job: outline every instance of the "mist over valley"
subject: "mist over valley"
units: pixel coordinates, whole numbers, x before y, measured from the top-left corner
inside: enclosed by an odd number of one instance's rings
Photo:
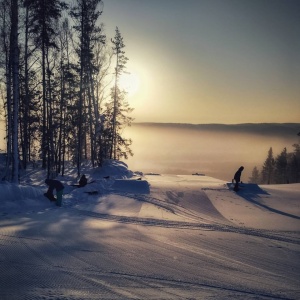
[[[134,156],[125,161],[131,170],[147,173],[179,174],[183,175],[196,173],[200,173],[223,180],[230,181],[235,171],[242,165],[245,167],[242,176],[242,181],[247,182],[255,165],[260,169],[266,158],[268,151],[272,146],[275,158],[286,146],[289,153],[293,151],[292,145],[300,142],[300,137],[296,135],[300,130],[300,123],[280,123],[244,124],[229,125],[221,124],[203,124],[195,125],[191,124],[159,123],[133,123],[131,127],[124,128],[124,136],[133,140],[132,147]],[[0,149],[5,150],[4,130],[0,130]]]
[[[191,124],[143,123],[135,123],[130,127],[126,128],[124,134],[133,140],[132,148],[134,156],[125,161],[132,170],[136,171],[171,174],[186,174],[201,173],[224,180],[231,181],[234,172],[242,165],[245,167],[242,177],[243,182],[247,182],[252,172],[254,166],[261,167],[267,155],[268,151],[272,146],[275,158],[286,146],[288,151],[293,152],[292,144],[299,143],[299,138],[297,134],[300,130],[300,123],[285,123],[281,124],[275,123],[223,125],[225,124],[203,124],[195,125]]]

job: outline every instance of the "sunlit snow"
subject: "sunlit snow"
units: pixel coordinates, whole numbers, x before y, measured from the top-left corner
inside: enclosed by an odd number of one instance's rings
[[[197,299],[300,299],[300,258],[300,184],[265,186],[244,184],[238,193],[233,191],[230,183],[206,176],[151,174],[130,171],[124,163],[109,161],[101,168],[93,169],[88,163],[82,170],[91,183],[81,189],[70,186],[77,182],[75,169],[69,168],[64,177],[58,176],[65,186],[62,208],[58,207],[42,195],[48,189],[44,183],[45,173],[39,169],[30,169],[21,179],[20,186],[4,182],[0,183],[0,299]]]

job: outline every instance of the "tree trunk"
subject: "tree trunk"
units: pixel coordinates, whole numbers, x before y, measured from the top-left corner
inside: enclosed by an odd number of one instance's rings
[[[46,169],[47,163],[47,139],[46,134],[47,136],[46,123],[46,114],[47,116],[46,109],[46,79],[45,68],[46,70],[45,63],[45,44],[43,40],[42,49],[42,76],[43,96],[43,100],[42,98],[43,104],[43,111],[42,130],[42,143],[41,147],[42,159],[42,168],[45,169]]]
[[[24,59],[24,87],[25,93],[24,110],[24,114],[23,135],[23,156],[22,154],[24,167],[26,170],[27,166],[27,162],[29,159],[29,154],[28,156],[30,144],[29,135],[29,124],[28,120],[29,110],[29,76],[28,61],[29,57],[28,52],[28,17],[29,11],[27,7],[26,9],[25,30],[25,43],[24,52],[25,50]]]
[[[19,172],[19,164],[18,141],[18,124],[19,102],[19,60],[18,37],[18,0],[12,0],[11,5],[12,16],[11,37],[12,64],[13,82],[13,142],[13,175],[12,182],[18,183],[19,175],[18,170]]]
[[[6,108],[7,112],[6,119],[6,150],[7,154],[6,159],[6,165],[2,180],[10,180],[10,176],[9,171],[10,173],[11,155],[11,148],[12,142],[11,144],[12,134],[12,127],[11,94],[11,56],[8,44],[9,38],[7,33],[8,31],[6,27],[7,24],[6,15],[8,18],[9,14],[5,12],[7,12],[8,5],[7,7],[4,2],[2,3],[1,12],[3,15],[3,19],[2,30],[1,34],[3,38],[3,51],[5,55],[5,63],[6,97]]]

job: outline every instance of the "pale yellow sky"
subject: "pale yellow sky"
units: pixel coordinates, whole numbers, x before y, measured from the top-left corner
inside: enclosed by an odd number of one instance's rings
[[[300,122],[300,20],[299,16],[300,1],[266,0],[188,0],[184,1],[170,0],[159,1],[133,0],[105,0],[102,20],[106,26],[106,34],[112,36],[117,25],[124,39],[126,56],[130,59],[126,68],[139,78],[139,87],[136,93],[128,98],[131,106],[135,109],[132,115],[137,122],[213,123],[284,122]]]

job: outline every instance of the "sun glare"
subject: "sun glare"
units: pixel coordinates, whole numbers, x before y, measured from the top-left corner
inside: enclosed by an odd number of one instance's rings
[[[138,89],[139,91],[140,82],[139,77],[134,73],[124,73],[126,74],[122,74],[119,80],[119,86],[121,90],[125,90],[128,94],[128,96],[132,96],[137,93]]]

